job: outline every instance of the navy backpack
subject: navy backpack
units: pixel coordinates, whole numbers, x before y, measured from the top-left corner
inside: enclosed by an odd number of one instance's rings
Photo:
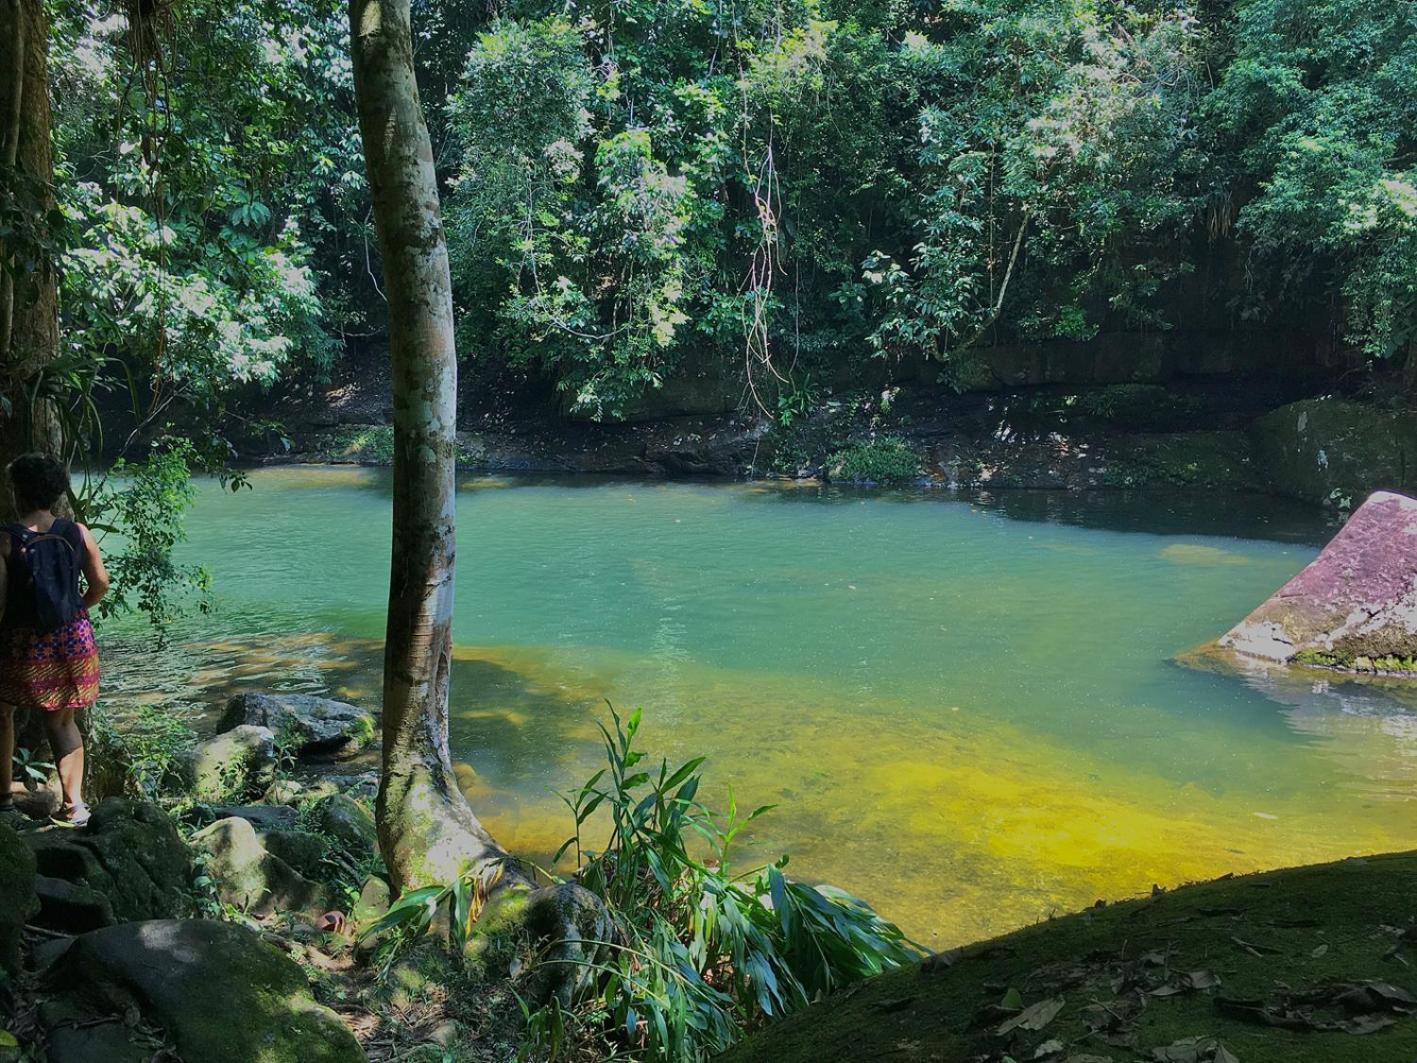
[[[84,545],[78,524],[57,517],[48,532],[39,533],[15,523],[4,527],[12,539],[9,578],[17,584],[9,590],[7,612],[18,614],[5,618],[17,626],[31,626],[42,632],[53,632],[72,622],[83,608],[79,585]]]

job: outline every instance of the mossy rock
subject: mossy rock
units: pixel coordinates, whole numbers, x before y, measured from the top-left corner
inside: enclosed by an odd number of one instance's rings
[[[336,1014],[316,1002],[298,965],[249,930],[232,924],[205,920],[164,920],[121,924],[80,936],[46,974],[47,984],[99,1021],[109,1016],[123,1017],[136,1007],[143,1019],[164,1029],[185,1063],[350,1063],[366,1059],[356,1040]]]
[[[1211,1059],[1215,1042],[1244,1063],[1410,1063],[1417,1054],[1417,1015],[1401,1000],[1417,991],[1413,898],[1417,893],[1417,852],[1379,856],[1215,881],[1067,916],[933,958],[923,965],[890,972],[761,1029],[721,1057],[726,1063],[826,1063],[850,1060],[1098,1059],[1102,1060]],[[1334,1000],[1342,986],[1357,988],[1349,1003],[1377,996],[1376,1005],[1351,1008]],[[1192,1037],[1213,1046],[1197,1056],[1183,1054]],[[1296,1009],[1310,1016],[1283,1029],[1284,1016]],[[1331,1004],[1295,1004],[1306,993]],[[1047,1046],[1055,1040],[1068,1049],[1054,1053]],[[1030,1015],[1039,1025],[1010,1021]]]
[[[276,759],[274,731],[262,726],[243,725],[232,728],[199,745],[185,756],[181,768],[183,779],[193,797],[205,801],[220,801],[258,796],[270,787],[274,780]]]
[[[51,912],[59,912],[71,899],[100,895],[116,921],[175,917],[189,914],[194,906],[190,890],[193,874],[191,855],[168,814],[154,803],[112,797],[97,805],[87,829],[79,832],[44,831],[26,834],[25,842],[34,855],[39,874],[80,887],[61,896],[53,889]]]
[[[319,879],[325,875],[324,861],[332,849],[331,839],[324,836],[302,830],[282,830],[270,830],[261,835],[261,841],[269,853],[283,861],[302,876],[312,879]]]
[[[350,853],[359,856],[371,854],[377,849],[377,831],[373,816],[361,802],[344,794],[334,794],[319,801],[311,811],[312,822],[333,841]]]
[[[1128,436],[1114,441],[1108,448],[1101,486],[1112,488],[1142,488],[1175,487],[1239,490],[1255,487],[1255,467],[1248,439],[1240,432],[1210,431]]]
[[[376,737],[376,719],[372,712],[345,702],[303,694],[248,692],[234,696],[229,702],[218,728],[219,733],[239,730],[243,725],[270,729],[276,736],[277,744],[303,757],[348,757],[356,755],[370,745]]]
[[[1304,400],[1281,408],[1257,420],[1251,430],[1258,465],[1271,490],[1309,502],[1345,508],[1359,502],[1374,490],[1386,489],[1410,492],[1417,487],[1417,414],[1382,410],[1365,404],[1334,398]]]
[[[4,821],[0,819],[0,971],[14,974],[19,970],[21,937],[24,925],[39,911],[39,902],[35,889],[36,862],[32,852],[17,833]]]
[[[329,899],[324,886],[307,878],[280,857],[268,851],[249,820],[232,817],[216,822],[193,836],[193,845],[206,855],[205,870],[212,880],[222,901],[260,916],[277,911],[297,912],[313,916],[327,908]]]

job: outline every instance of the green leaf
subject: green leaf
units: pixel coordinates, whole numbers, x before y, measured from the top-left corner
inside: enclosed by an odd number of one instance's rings
[[[705,763],[707,757],[700,756],[690,760],[676,770],[662,786],[662,790],[672,790]]]

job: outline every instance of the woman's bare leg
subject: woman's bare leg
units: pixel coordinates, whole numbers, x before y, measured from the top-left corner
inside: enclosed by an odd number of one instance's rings
[[[13,762],[15,750],[14,713],[13,706],[0,703],[0,805],[8,805],[12,802],[13,779]]]
[[[82,787],[84,772],[84,753],[82,736],[75,722],[73,709],[45,712],[45,723],[49,741],[55,760],[67,808],[83,806]]]

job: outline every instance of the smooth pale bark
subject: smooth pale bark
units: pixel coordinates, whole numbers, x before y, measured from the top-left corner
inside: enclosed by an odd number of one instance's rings
[[[447,882],[471,872],[484,879],[495,926],[518,922],[542,946],[544,958],[523,982],[528,995],[569,1002],[609,930],[603,905],[584,889],[571,883],[538,889],[532,877],[489,836],[456,786],[448,749],[448,707],[454,579],[456,364],[449,267],[430,141],[414,78],[409,0],[350,0],[356,95],[388,302],[394,409],[394,485],[392,563],[384,664],[383,768],[376,812],[380,845],[395,890]]]
[[[50,135],[51,120],[48,93],[48,24],[41,0],[0,0],[0,172],[15,174],[22,194],[38,193],[31,206],[38,217],[53,207],[53,165]],[[0,421],[0,464],[27,448],[45,447],[59,453],[58,420],[46,403],[31,411],[26,403],[26,385],[58,352],[58,313],[56,273],[46,264],[17,276],[0,269],[0,387],[11,409]],[[0,498],[0,509],[8,509],[8,497]],[[0,258],[7,253],[0,243]]]
[[[353,0],[350,7],[356,96],[387,294],[393,387],[394,475],[392,556],[383,686],[383,770],[377,812],[381,850],[397,889],[450,880],[472,867],[508,859],[477,820],[456,785],[448,751],[448,704],[454,581],[456,362],[449,267],[431,148],[414,77],[409,0]]]

